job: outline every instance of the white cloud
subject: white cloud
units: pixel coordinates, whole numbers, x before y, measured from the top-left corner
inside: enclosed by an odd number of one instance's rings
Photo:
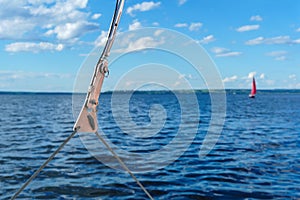
[[[188,1],[186,0],[178,0],[178,3],[180,6],[186,3]]]
[[[265,39],[265,43],[268,44],[286,44],[291,43],[290,37],[288,36],[279,36],[277,37],[269,38]]]
[[[258,73],[256,72],[251,72],[248,74],[248,78],[251,79]]]
[[[9,91],[61,91],[59,92],[66,91],[72,91],[73,84],[74,80],[74,75],[70,74],[57,73],[41,72],[19,71],[0,71],[0,90]]]
[[[279,61],[283,61],[287,60],[287,57],[285,56],[279,56],[281,57],[276,57],[275,60]]]
[[[184,28],[189,27],[187,28],[191,31],[198,31],[203,25],[203,24],[199,22],[194,22],[196,23],[189,23],[191,24],[185,23],[178,23],[174,25],[174,27],[179,28]]]
[[[200,41],[201,44],[207,44],[211,42],[215,41],[215,39],[213,35],[209,35],[205,37],[201,40]]]
[[[44,4],[42,3],[49,4],[55,2],[55,0],[29,0],[27,1],[31,4],[35,4],[33,5],[38,4]]]
[[[265,74],[263,73],[258,77],[261,79],[265,79]]]
[[[158,30],[154,32],[154,36],[158,37],[159,36],[165,31],[163,30]]]
[[[296,75],[295,74],[291,74],[290,76],[289,74],[289,79],[296,80]]]
[[[100,18],[102,15],[103,14],[97,13],[93,15],[92,14],[92,19],[96,20]]]
[[[142,12],[148,11],[156,8],[160,6],[161,4],[161,2],[155,2],[152,1],[148,2],[143,2],[139,4],[135,4],[134,6],[130,7],[127,8],[127,14],[132,15],[130,16],[134,16],[133,12],[139,11]]]
[[[101,33],[98,37],[95,42],[95,45],[96,47],[103,46],[105,45],[107,40],[107,36],[108,32],[106,31],[101,31]]]
[[[62,51],[64,47],[64,45],[62,44],[54,44],[46,42],[35,43],[29,42],[16,42],[18,43],[14,43],[6,45],[5,50],[9,52],[21,52],[19,51],[28,52],[33,52],[37,53],[37,52],[49,50],[54,51]]]
[[[300,26],[297,30],[296,28],[296,32],[300,32]]]
[[[248,31],[257,30],[260,28],[260,25],[244,25],[246,26],[242,26],[236,29],[236,31],[240,32],[244,32]]]
[[[156,36],[154,37],[147,36],[143,37],[135,38],[137,39],[130,38],[126,41],[122,41],[124,42],[120,45],[123,46],[114,51],[116,52],[121,53],[141,50],[149,48],[153,48],[162,44],[165,42],[163,38],[160,38],[156,37],[159,35],[156,35],[161,33],[157,32],[155,34]]]
[[[264,19],[259,15],[254,15],[256,16],[251,16],[250,21],[261,21]]]
[[[190,32],[191,31],[195,31],[199,30],[202,26],[203,24],[199,22],[195,23],[191,23],[189,27]]]
[[[245,42],[247,43],[244,44],[249,45],[253,45],[266,44],[270,45],[277,44],[298,44],[300,43],[300,39],[298,40],[293,40],[289,37],[291,36],[276,36],[278,37],[269,38],[259,37]]]
[[[225,77],[227,78],[223,79],[223,83],[233,82],[237,80],[239,78],[235,75],[231,77]]]
[[[226,52],[228,53],[218,54],[217,53],[216,57],[229,57],[238,56],[242,54],[241,52]]]
[[[188,24],[186,23],[179,23],[175,24],[174,28],[175,27],[179,28],[188,27]]]
[[[142,27],[141,23],[137,20],[134,20],[132,24],[129,25],[129,31],[137,30],[138,29],[142,28]]]
[[[179,80],[184,79],[193,79],[193,78],[192,74],[180,74],[178,77]]]
[[[52,30],[48,30],[45,35],[49,36],[53,34],[56,34],[56,37],[61,40],[66,40],[75,39],[81,36],[85,33],[96,30],[98,27],[98,25],[94,23],[91,23],[83,21],[77,21],[79,22],[72,23],[68,23],[57,26]]]
[[[14,1],[2,0],[2,3],[6,4],[0,8],[0,39],[20,39],[28,41],[33,40],[45,40],[45,38],[54,35],[59,39],[69,39],[71,40],[76,39],[81,36],[90,31],[94,31],[100,27],[96,24],[88,21],[90,14],[84,10],[87,6],[88,0],[66,0],[62,1],[48,0],[26,0]],[[96,14],[91,17],[96,19],[100,14]]]
[[[159,23],[157,22],[153,22],[152,25],[155,26],[159,26]]]
[[[225,48],[219,47],[215,47],[211,49],[212,52],[216,54],[220,54],[226,52],[230,51],[229,50]]]
[[[34,29],[35,25],[30,19],[15,17],[14,17],[10,19],[1,19],[0,22],[0,39],[21,39],[24,34]]]
[[[128,51],[134,51],[143,49],[151,47],[155,47],[159,45],[160,44],[162,43],[160,41],[156,41],[154,38],[150,37],[142,37],[135,41],[129,43],[127,50]]]
[[[228,49],[219,47],[215,47],[210,50],[217,55],[214,56],[219,57],[229,57],[238,56],[242,54],[242,52],[232,51],[231,51]]]
[[[264,42],[264,38],[262,37],[257,37],[257,38],[250,40],[249,39],[246,43],[246,45],[255,45],[262,44]]]
[[[288,53],[285,51],[272,51],[274,52],[270,52],[266,54],[268,56],[273,57],[276,59],[274,60],[281,61],[287,60],[286,54]]]
[[[259,84],[259,88],[274,88],[275,82],[274,80],[270,79],[263,73],[258,74],[258,73],[254,71],[249,73],[245,76],[242,76],[240,77],[236,75],[231,76],[227,77],[222,80],[224,84],[228,87],[235,88],[242,88],[240,89],[250,88],[250,85],[248,84],[252,83],[252,78],[254,77],[258,80]]]
[[[60,74],[55,73],[41,72],[33,72],[15,71],[0,71],[0,80],[19,80],[23,79],[40,78],[62,78],[60,79],[66,78],[70,78],[71,76],[71,74],[66,74],[58,73]]]
[[[296,44],[300,44],[300,39],[296,39],[298,40],[293,40],[292,43]]]
[[[267,55],[272,57],[283,56],[281,55],[285,55],[288,53],[285,51],[273,51],[266,54]]]

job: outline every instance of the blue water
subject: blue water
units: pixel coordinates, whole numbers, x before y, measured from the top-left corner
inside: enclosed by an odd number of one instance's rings
[[[227,96],[227,109],[226,118],[222,133],[217,143],[211,152],[205,157],[199,157],[199,149],[209,126],[211,114],[210,96],[206,93],[197,93],[200,110],[200,119],[195,119],[191,117],[191,121],[199,123],[199,128],[193,141],[183,155],[169,165],[158,170],[135,174],[155,199],[300,199],[300,93],[290,93],[286,91],[259,93],[255,99],[249,99],[246,93],[228,91]],[[72,94],[16,94],[2,93],[0,97],[1,102],[0,107],[0,191],[1,199],[9,199],[62,142],[71,133],[74,121],[72,110]],[[20,195],[21,199],[147,199],[144,193],[126,172],[111,168],[100,162],[90,154],[77,134]],[[182,117],[179,104],[175,96],[170,93],[137,93],[130,99],[130,115],[135,123],[142,126],[150,123],[149,110],[151,104],[160,104],[166,108],[166,123],[157,135],[143,139],[134,137],[123,133],[114,120],[111,110],[110,101],[111,94],[101,94],[99,113],[100,126],[106,136],[114,145],[131,152],[150,153],[161,148],[171,142],[179,129],[179,124]],[[187,114],[192,116],[196,105],[191,105]],[[128,163],[131,167],[135,165],[134,160],[127,159],[133,163]],[[120,94],[120,107],[123,102]],[[190,94],[184,94],[187,100]],[[185,129],[187,135],[190,129]]]

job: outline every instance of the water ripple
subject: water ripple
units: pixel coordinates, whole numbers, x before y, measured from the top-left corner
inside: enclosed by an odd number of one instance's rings
[[[218,142],[212,151],[207,156],[202,158],[198,157],[199,150],[209,125],[211,115],[209,94],[198,93],[199,105],[201,111],[199,120],[194,118],[193,106],[186,114],[190,120],[184,122],[183,126],[186,131],[182,134],[192,134],[189,130],[194,123],[199,123],[199,130],[193,142],[180,158],[164,168],[151,172],[136,174],[138,178],[156,199],[300,199],[300,141],[299,137],[300,127],[300,94],[282,94],[278,93],[260,94],[255,100],[248,100],[247,95],[237,94],[227,94],[227,115],[223,131]],[[38,94],[0,94],[1,101],[5,102],[9,100],[10,104],[1,104],[0,123],[0,153],[0,189],[1,199],[9,199],[13,194],[34,172],[62,142],[70,133],[74,121],[72,116],[71,101],[71,95],[53,94],[44,95]],[[19,197],[25,199],[146,199],[145,195],[127,173],[110,168],[100,162],[89,153],[77,135],[65,147],[28,187]],[[167,93],[155,94],[148,93],[144,94],[136,94],[131,101],[130,113],[136,123],[143,126],[148,124],[150,119],[148,115],[150,106],[154,104],[159,104],[165,107],[167,115],[164,127],[156,134],[148,138],[139,138],[123,133],[114,120],[110,106],[110,94],[103,94],[100,99],[99,121],[101,129],[109,140],[114,144],[129,152],[147,153],[155,151],[170,143],[176,135],[181,122],[180,107],[174,95]],[[136,164],[134,160],[122,156],[130,161],[132,166]],[[109,151],[104,151],[101,155],[108,155]],[[118,164],[115,160],[109,160],[113,163]],[[164,155],[156,159],[163,159]]]

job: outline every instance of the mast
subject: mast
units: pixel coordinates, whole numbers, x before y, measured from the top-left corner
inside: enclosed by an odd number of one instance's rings
[[[123,9],[125,0],[117,0],[115,9],[108,34],[106,44],[98,61],[95,67],[94,71],[89,88],[87,93],[86,98],[80,113],[73,128],[79,132],[94,132],[98,130],[97,111],[98,101],[101,91],[102,86],[104,79],[104,77],[108,76],[109,72],[108,67],[108,63],[107,59],[109,56],[115,37]]]
[[[136,182],[139,186],[151,200],[154,198],[151,195],[130,170],[104,139],[100,135],[97,130],[98,130],[97,113],[97,109],[98,101],[102,86],[104,78],[109,73],[108,68],[108,63],[107,59],[113,44],[120,19],[124,5],[125,0],[117,0],[114,15],[110,27],[107,38],[106,44],[98,61],[95,67],[94,71],[84,104],[78,117],[73,128],[74,129],[70,136],[63,142],[39,168],[17,191],[11,198],[13,200],[17,198],[17,197],[31,182],[46,166],[59,152],[70,140],[76,133],[81,132],[86,132],[95,133],[99,139],[107,148],[113,155],[121,165],[130,175]]]

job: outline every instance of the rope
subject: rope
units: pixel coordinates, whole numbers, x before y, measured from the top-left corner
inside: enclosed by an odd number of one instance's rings
[[[77,132],[77,130],[74,130],[70,136],[60,145],[56,151],[52,153],[52,154],[40,167],[24,184],[23,185],[15,194],[11,199],[12,200],[16,199],[17,196],[29,185],[32,181],[46,166],[59,152],[69,141]]]
[[[76,134],[78,130],[76,129],[75,129],[62,144],[58,147],[56,151],[51,154],[51,155],[39,168],[22,186],[14,195],[15,196],[11,197],[11,200],[15,200],[22,191],[35,179],[38,175],[47,165],[59,152],[70,140]],[[129,174],[135,181],[139,186],[145,193],[149,198],[149,199],[154,200],[152,196],[151,195],[136,177],[115,152],[109,145],[100,135],[97,131],[95,133],[96,135],[106,147],[113,155],[121,165],[124,169],[124,170],[128,172]]]
[[[113,155],[118,161],[121,165],[125,171],[127,171],[130,175],[140,187],[145,193],[149,198],[149,199],[154,200],[152,196],[151,195],[141,183],[131,171],[125,164],[122,160],[109,145],[103,138],[104,137],[101,137],[99,133],[96,131],[95,133],[96,135],[106,147]]]

